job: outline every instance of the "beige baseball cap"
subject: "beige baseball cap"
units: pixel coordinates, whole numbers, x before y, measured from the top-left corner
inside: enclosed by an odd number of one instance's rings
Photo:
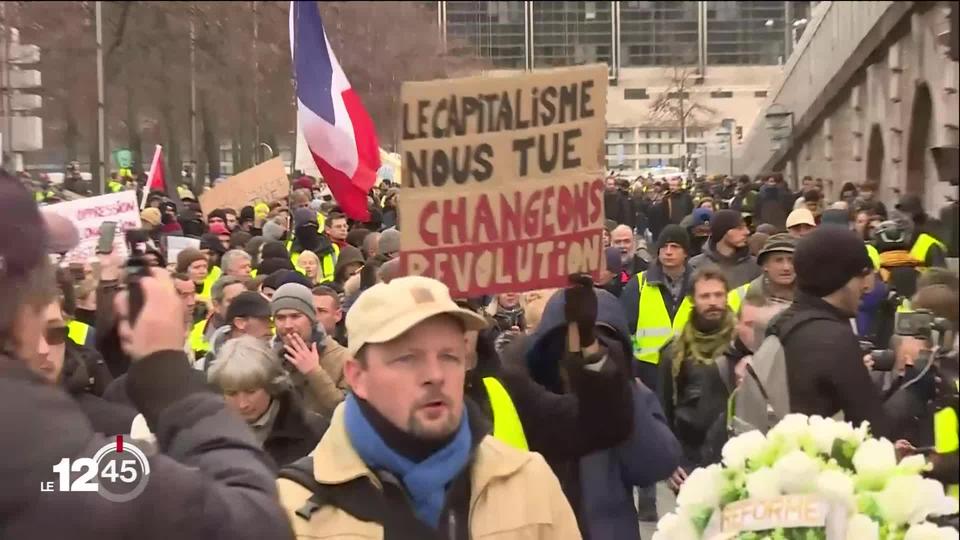
[[[473,312],[459,307],[451,298],[448,287],[441,282],[434,279],[418,276],[395,278],[388,283],[380,283],[363,292],[349,310],[346,319],[349,352],[355,356],[360,349],[367,344],[388,342],[400,336],[418,324],[434,316],[444,314],[452,315],[462,321],[466,330],[481,330],[487,327],[487,320]]]
[[[812,212],[806,208],[799,208],[792,211],[788,216],[785,224],[787,229],[803,224],[810,225],[808,226],[816,227],[816,223]]]

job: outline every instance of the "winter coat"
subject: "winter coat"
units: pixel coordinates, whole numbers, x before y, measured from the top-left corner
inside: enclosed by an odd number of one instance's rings
[[[128,433],[133,420],[137,413],[136,409],[120,404],[110,402],[92,392],[92,388],[94,383],[87,365],[81,357],[80,347],[73,348],[68,346],[65,353],[64,362],[60,377],[60,385],[77,403],[80,409],[87,417],[94,431],[107,435],[115,435]]]
[[[633,428],[628,439],[616,447],[593,453],[580,459],[580,474],[583,498],[581,517],[581,526],[587,530],[587,536],[594,539],[640,540],[638,516],[633,497],[634,487],[651,485],[668,477],[681,464],[681,447],[668,425],[655,394],[639,382],[633,382],[632,386],[633,418]]]
[[[575,517],[555,477],[539,454],[515,449],[480,430],[488,427],[478,412],[473,415],[467,406],[464,413],[470,415],[474,444],[471,460],[459,477],[451,481],[436,537],[463,540],[512,540],[563,540],[580,538]],[[297,538],[360,538],[383,539],[386,535],[383,526],[375,522],[361,520],[339,507],[338,502],[348,500],[351,493],[362,493],[365,498],[378,497],[388,499],[382,503],[405,513],[398,519],[412,521],[411,529],[391,530],[391,538],[430,538],[412,529],[425,529],[424,525],[413,517],[409,503],[403,499],[404,488],[394,480],[379,476],[367,466],[353,447],[345,426],[343,406],[338,406],[328,430],[313,454],[313,469],[315,480],[342,497],[330,497],[306,519],[298,512],[312,496],[311,491],[292,480],[282,479],[278,481],[281,503],[286,510]],[[383,489],[386,482],[392,483],[390,489]]]
[[[755,203],[755,212],[753,223],[757,225],[768,223],[775,226],[779,230],[785,230],[786,219],[792,209],[794,200],[791,193],[784,189],[778,186],[768,186],[764,185],[760,190]]]
[[[673,367],[674,341],[670,340],[660,351],[658,395],[668,423],[683,448],[684,467],[689,471],[701,466],[709,465],[716,458],[707,451],[718,446],[714,443],[708,445],[708,435],[716,422],[725,418],[727,402],[729,396],[728,385],[723,379],[731,374],[721,374],[718,364],[702,364],[685,359],[675,382],[672,373]],[[674,383],[676,383],[676,402],[674,402]]]
[[[667,222],[671,224],[680,224],[684,217],[692,213],[694,208],[693,200],[691,196],[687,191],[682,190],[680,191],[667,193],[664,197],[664,203],[666,210]]]
[[[576,423],[564,423],[560,416],[542,414],[539,418],[533,417],[527,422],[518,404],[524,426],[536,426],[540,421],[554,425],[552,436],[559,442],[561,434],[570,440],[562,445],[567,447],[577,443],[584,452],[577,455],[569,451],[565,457],[549,451],[550,443],[538,441],[536,447],[531,441],[530,448],[535,451],[548,452],[545,456],[559,479],[566,495],[581,521],[581,531],[585,532],[583,514],[579,458],[587,452],[612,447],[627,439],[634,421],[629,377],[632,361],[632,346],[626,324],[617,298],[605,291],[595,289],[598,303],[597,338],[607,356],[603,369],[597,372],[580,369],[565,369],[571,391],[566,388],[560,369],[561,365],[571,365],[565,359],[566,336],[567,328],[564,315],[565,294],[553,295],[545,307],[540,324],[528,341],[525,357],[530,376],[534,382],[556,396],[557,401],[572,394],[579,396],[579,400],[563,405],[570,416],[574,403],[579,407]]]
[[[769,331],[778,335],[784,349],[791,412],[831,417],[842,410],[846,421],[858,425],[865,420],[869,421],[873,435],[890,437],[895,428],[892,417],[884,408],[880,393],[871,380],[856,337],[851,328],[850,317],[820,298],[799,292],[794,303],[774,320]]]
[[[273,471],[249,428],[233,413],[227,410],[222,399],[191,378],[193,372],[183,352],[164,350],[133,363],[128,372],[129,393],[148,422],[164,453],[148,454],[151,475],[143,493],[119,505],[95,493],[38,492],[39,484],[57,479],[51,468],[63,459],[91,458],[102,446],[114,446],[115,438],[96,434],[74,401],[61,390],[45,383],[15,359],[0,357],[0,423],[0,434],[17,434],[0,437],[0,452],[4,457],[0,472],[5,485],[23,487],[0,492],[1,538],[6,540],[68,538],[72,540],[102,540],[108,538],[224,540],[291,538],[290,523],[278,503]]]
[[[283,365],[293,381],[295,390],[307,410],[329,418],[336,406],[344,399],[347,386],[343,371],[343,365],[350,356],[348,351],[324,332],[322,326],[316,325],[310,343],[316,343],[320,358],[320,368],[307,375],[301,373],[285,359],[285,350],[282,340],[275,336],[272,345]]]
[[[730,257],[723,256],[717,251],[713,239],[704,245],[701,254],[694,257],[690,260],[690,266],[694,272],[700,267],[710,263],[717,265],[727,278],[729,289],[732,290],[750,282],[762,274],[762,269],[757,263],[756,258],[751,255],[747,246],[739,249]]]
[[[304,409],[292,391],[285,391],[275,398],[280,404],[269,433],[263,443],[263,447],[277,465],[282,466],[293,462],[307,455],[316,447],[329,425],[327,420],[321,416]]]
[[[604,200],[605,218],[613,221],[618,224],[628,225],[632,230],[635,225],[635,213],[632,200],[625,194],[618,190],[616,191],[604,191]]]

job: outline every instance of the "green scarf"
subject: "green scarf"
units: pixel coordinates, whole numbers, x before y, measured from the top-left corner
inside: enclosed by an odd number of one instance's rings
[[[688,359],[697,364],[712,365],[717,357],[729,347],[735,327],[736,320],[732,311],[728,308],[719,329],[709,333],[702,332],[695,327],[692,316],[683,329],[680,335],[675,338],[671,344],[673,352],[671,370],[673,385],[673,402],[676,403],[677,395],[677,379],[683,362]]]

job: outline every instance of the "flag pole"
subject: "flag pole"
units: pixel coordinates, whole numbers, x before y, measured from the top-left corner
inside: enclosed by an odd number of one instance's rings
[[[156,144],[155,151],[147,177],[145,185],[143,187],[140,207],[142,211],[145,207],[149,193],[151,190],[152,181],[156,170],[157,170],[158,161],[161,154],[162,145]]]

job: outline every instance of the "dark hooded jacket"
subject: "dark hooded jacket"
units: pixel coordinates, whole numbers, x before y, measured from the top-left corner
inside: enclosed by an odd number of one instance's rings
[[[87,417],[94,430],[105,435],[113,435],[129,433],[133,420],[137,413],[135,409],[116,403],[112,403],[94,394],[95,378],[83,356],[85,351],[80,347],[67,346],[60,378],[60,386],[75,399],[80,409]]]
[[[691,269],[695,271],[700,267],[710,263],[717,265],[723,272],[727,279],[730,291],[754,280],[762,273],[762,269],[757,263],[756,258],[751,255],[748,246],[741,247],[730,257],[723,256],[717,250],[712,239],[704,245],[701,254],[694,257],[690,260]]]
[[[598,300],[597,337],[606,355],[606,363],[598,374],[584,369],[565,369],[566,381],[561,373],[561,359],[565,358],[567,326],[564,313],[566,295],[561,293],[553,295],[545,307],[541,322],[526,344],[525,358],[531,379],[549,392],[561,396],[577,393],[581,410],[577,424],[560,423],[560,419],[543,419],[550,423],[555,423],[572,439],[580,439],[585,450],[588,444],[592,451],[610,448],[623,442],[629,435],[634,424],[634,409],[629,380],[632,347],[626,322],[617,298],[605,291],[594,288]],[[586,452],[564,458],[543,454],[558,478],[567,497],[578,516],[581,531],[586,533],[579,460]],[[531,443],[530,450],[541,451]],[[596,424],[589,425],[583,420],[590,420]]]
[[[288,390],[275,398],[279,403],[279,407],[271,429],[263,444],[263,448],[271,457],[277,465],[282,466],[293,462],[307,455],[316,447],[329,425],[328,421],[321,415],[307,411],[301,404],[292,390]]]

